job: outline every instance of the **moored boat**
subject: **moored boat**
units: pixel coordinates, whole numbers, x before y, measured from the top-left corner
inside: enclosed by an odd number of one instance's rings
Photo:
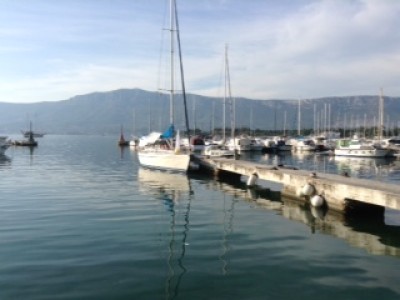
[[[227,145],[230,150],[235,151],[240,151],[238,152],[245,151],[250,151],[251,149],[251,139],[248,138],[244,136],[240,136],[242,137],[231,138],[228,142]]]
[[[153,168],[168,170],[187,171],[189,167],[190,159],[190,154],[185,151],[181,151],[180,144],[179,132],[176,134],[175,145],[173,145],[173,138],[175,134],[174,126],[172,124],[165,133],[157,136],[157,133],[151,133],[150,135],[153,140],[151,140],[149,136],[147,139],[141,139],[146,141],[146,145],[140,148],[138,154],[138,158],[141,165]]]
[[[265,147],[264,141],[260,138],[255,137],[250,140],[250,151],[263,151],[266,146]]]
[[[127,146],[129,145],[129,141],[124,138],[123,129],[122,125],[121,127],[120,138],[119,137],[118,144],[120,146]]]
[[[180,138],[179,131],[175,132],[174,122],[173,107],[175,91],[174,90],[174,40],[176,40],[179,52],[179,59],[181,74],[182,93],[185,110],[185,119],[187,135],[189,136],[189,130],[186,105],[186,95],[183,74],[183,68],[179,34],[178,21],[176,2],[172,0],[170,2],[171,9],[170,10],[171,26],[170,31],[171,45],[170,54],[171,58],[170,73],[170,83],[171,85],[169,90],[170,102],[170,127],[161,135],[157,135],[157,133],[152,133],[151,137],[141,139],[142,144],[145,143],[145,146],[139,147],[138,158],[141,165],[153,168],[187,172],[189,168],[190,162],[190,152],[182,151],[180,147]]]
[[[190,159],[190,155],[183,153],[174,153],[174,151],[166,149],[152,148],[148,148],[144,150],[141,150],[138,154],[138,158],[141,165],[152,168],[166,170],[183,171],[187,171],[189,167]]]
[[[336,146],[334,150],[334,154],[340,156],[347,156],[370,157],[381,157],[390,156],[391,151],[388,149],[384,149],[374,144],[367,144],[358,139],[340,139],[336,141]]]
[[[223,157],[233,157],[235,153],[226,146],[222,145],[212,144],[211,145],[207,145],[202,152],[202,154],[208,158]]]
[[[302,152],[316,151],[316,146],[314,141],[311,139],[303,138],[299,138],[301,139],[292,139],[291,141],[292,149],[293,151]]]

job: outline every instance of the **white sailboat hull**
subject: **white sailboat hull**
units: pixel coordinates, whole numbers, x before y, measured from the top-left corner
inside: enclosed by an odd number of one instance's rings
[[[336,141],[338,142],[334,151],[334,154],[338,156],[347,156],[370,157],[384,157],[390,155],[390,149],[384,149],[380,147],[376,147],[375,145],[366,144],[357,139],[348,140],[346,139]]]
[[[190,154],[179,154],[181,153],[176,154],[173,150],[140,150],[138,154],[139,163],[144,166],[157,169],[166,170],[182,171],[185,172],[188,170],[190,161]]]
[[[383,149],[334,149],[334,154],[338,156],[347,156],[368,157],[384,157],[388,155],[389,154],[389,150]]]
[[[230,150],[226,147],[218,145],[208,145],[210,146],[206,146],[202,153],[204,156],[208,157],[212,158],[211,157],[215,158],[216,157],[233,157],[235,153],[233,152],[235,151]]]

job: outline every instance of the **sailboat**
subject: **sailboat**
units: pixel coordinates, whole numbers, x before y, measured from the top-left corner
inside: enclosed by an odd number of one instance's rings
[[[121,124],[121,128],[120,137],[118,141],[118,145],[121,146],[127,146],[129,145],[129,141],[125,140],[123,132],[123,127]]]
[[[12,142],[13,145],[18,146],[23,146],[34,147],[38,146],[38,142],[34,139],[34,133],[32,129],[32,122],[30,122],[30,126],[28,138],[24,140],[16,140]]]
[[[175,132],[174,119],[174,111],[173,107],[174,99],[174,38],[176,37],[177,44],[179,52],[179,57],[181,77],[182,92],[185,108],[185,117],[187,134],[189,135],[188,117],[186,103],[186,97],[184,81],[182,60],[177,12],[176,0],[170,0],[170,30],[171,48],[170,52],[171,58],[170,74],[171,78],[169,94],[170,92],[170,126],[163,134],[155,136],[155,139],[139,150],[138,155],[139,163],[144,166],[159,169],[163,169],[186,172],[189,168],[190,158],[190,153],[184,152],[180,149],[180,144],[179,131]]]
[[[230,151],[235,156],[236,151],[250,150],[250,140],[245,137],[235,138],[235,122],[236,124],[235,116],[236,112],[235,103],[235,99],[232,97],[230,79],[229,65],[228,54],[228,46],[226,43],[225,48],[225,61],[224,59],[225,71],[224,93],[223,104],[223,139],[226,146],[226,150]],[[227,99],[229,102],[230,110],[231,132],[231,137],[227,141],[225,130],[226,124],[226,103]]]
[[[338,156],[347,156],[368,157],[377,158],[391,156],[393,155],[392,150],[382,147],[382,141],[384,125],[384,120],[383,90],[381,89],[379,100],[379,112],[378,141],[374,143],[369,143],[361,140],[356,136],[352,139],[341,139],[337,140],[335,149],[334,154]]]

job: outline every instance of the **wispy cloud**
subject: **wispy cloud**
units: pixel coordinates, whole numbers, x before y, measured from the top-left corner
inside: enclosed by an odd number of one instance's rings
[[[399,95],[400,61],[400,41],[398,29],[400,25],[400,2],[389,0],[325,0],[321,1],[291,0],[274,1],[256,0],[249,1],[237,0],[178,1],[187,86],[190,92],[214,96],[220,95],[221,70],[223,61],[225,43],[229,43],[229,53],[232,87],[235,95],[258,99],[311,97],[376,93],[382,85],[388,95]],[[6,3],[0,12],[0,28],[2,64],[0,71],[1,101],[17,102],[46,101],[66,99],[77,94],[133,87],[155,90],[157,86],[161,36],[167,37],[167,33],[161,29],[169,25],[164,14],[168,12],[167,1],[153,0],[80,1],[20,0]],[[165,39],[164,48],[169,46]]]

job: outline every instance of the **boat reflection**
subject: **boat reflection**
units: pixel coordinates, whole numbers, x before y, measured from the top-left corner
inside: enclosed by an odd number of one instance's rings
[[[162,195],[170,199],[176,204],[180,199],[185,200],[191,192],[190,184],[189,179],[185,174],[162,171],[147,169],[140,167],[138,171],[139,190],[144,193],[149,193],[153,194]]]
[[[179,173],[172,173],[141,168],[138,169],[138,179],[140,191],[144,193],[150,193],[159,197],[163,202],[171,217],[168,229],[169,233],[166,235],[171,238],[167,242],[168,253],[167,254],[167,260],[168,272],[165,284],[165,293],[166,299],[174,299],[178,297],[180,285],[183,277],[186,273],[187,269],[184,264],[184,260],[186,252],[186,248],[189,244],[187,242],[190,224],[189,220],[191,204],[191,197],[192,193],[189,179],[186,175]]]
[[[11,163],[11,157],[10,159],[7,155],[3,154],[1,155],[0,156],[0,168],[7,166],[9,166]]]
[[[392,165],[396,158],[372,158],[336,156],[331,158],[336,165],[339,174],[343,174],[346,173],[350,176],[363,178],[374,177],[380,177],[385,170]]]
[[[258,188],[247,188],[245,183],[234,184],[223,182],[210,181],[207,187],[213,189],[219,189],[235,197],[248,201],[252,201],[257,205],[268,210],[273,210],[287,219],[303,223],[307,225],[312,233],[319,233],[331,235],[344,240],[352,246],[361,248],[374,255],[387,255],[400,257],[400,226],[386,224],[384,216],[380,217],[370,218],[353,217],[321,209],[314,208],[307,204],[290,199],[281,197],[280,193]]]

